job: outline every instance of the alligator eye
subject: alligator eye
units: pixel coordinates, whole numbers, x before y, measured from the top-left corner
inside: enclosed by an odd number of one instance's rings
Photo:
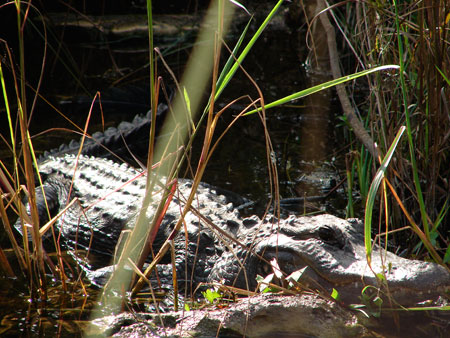
[[[339,247],[341,250],[345,245],[345,241],[343,236],[342,233],[337,232],[336,230],[329,226],[324,226],[319,229],[318,234],[321,240],[328,244]]]
[[[322,241],[327,242],[333,241],[334,237],[335,237],[334,232],[332,228],[328,226],[324,226],[319,228],[319,236]]]

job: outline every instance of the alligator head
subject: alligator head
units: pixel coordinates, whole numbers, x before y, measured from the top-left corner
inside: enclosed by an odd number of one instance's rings
[[[370,267],[367,262],[364,242],[362,222],[356,219],[344,220],[328,214],[311,217],[301,217],[293,216],[280,220],[273,217],[267,217],[262,221],[254,216],[243,220],[243,224],[237,237],[243,243],[251,243],[245,251],[238,245],[234,245],[238,253],[226,252],[217,262],[210,275],[210,280],[217,280],[244,288],[254,288],[256,274],[266,275],[274,269],[268,263],[275,258],[281,271],[287,276],[296,271],[301,271],[298,282],[312,289],[322,291],[329,295],[334,287],[338,292],[340,299],[346,303],[360,302],[361,292],[365,286],[372,286],[371,291],[375,291],[382,299],[390,299],[403,305],[407,305],[430,299],[434,299],[450,291],[450,274],[447,269],[434,263],[405,259],[374,245]],[[235,264],[238,256],[242,260],[241,265]]]

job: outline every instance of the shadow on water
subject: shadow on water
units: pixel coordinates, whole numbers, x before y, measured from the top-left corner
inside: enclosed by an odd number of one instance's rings
[[[43,95],[78,125],[83,125],[91,103],[92,93],[101,89],[105,128],[124,120],[131,120],[136,113],[145,113],[149,107],[148,90],[146,86],[148,46],[145,38],[128,36],[105,43],[105,37],[89,31],[86,35],[66,27],[59,61],[66,60],[63,53],[69,53],[81,74],[79,83],[68,75],[68,69],[51,56],[45,65],[48,71],[44,78]],[[285,107],[267,111],[267,122],[274,149],[271,160],[277,162],[281,198],[298,198],[323,196],[343,179],[343,149],[336,129],[336,116],[340,114],[339,107],[331,89]],[[270,197],[266,148],[262,126],[256,115],[241,119],[223,140],[208,166],[204,177],[205,181],[245,196],[258,203],[253,211],[262,211]],[[1,318],[0,334],[15,336],[19,334],[28,335],[50,335],[69,336],[80,333],[83,326],[80,322],[87,318],[91,302],[95,300],[95,290],[90,290],[88,299],[81,295],[63,294],[56,283],[48,293],[56,295],[42,311],[40,305],[28,303],[27,287],[20,287],[22,281],[1,277]],[[314,78],[320,77],[320,81],[327,79],[327,74],[308,72],[304,62],[308,54],[303,44],[284,26],[283,19],[280,14],[276,21],[261,38],[243,65],[260,87],[267,103],[315,84]],[[176,74],[180,75],[188,56],[193,34],[189,32],[181,36],[161,37],[158,45]],[[305,204],[299,199],[293,199],[288,207],[298,213],[324,211],[340,216],[345,216],[345,200],[341,186],[335,194],[325,201],[309,201]],[[43,101],[39,101],[35,110],[30,130],[32,135],[55,127],[68,128],[69,124]],[[219,108],[235,98],[246,94],[256,99],[256,91],[244,75],[240,73],[218,103]],[[39,151],[49,149],[77,137],[62,131],[54,131],[34,139],[35,148]],[[244,106],[247,102],[233,106],[222,119],[222,129]],[[89,131],[91,133],[102,128],[101,116],[98,109],[93,115]],[[12,155],[3,147],[0,151],[2,159],[6,164]],[[7,131],[3,125],[0,131],[7,137]],[[58,27],[54,28],[56,34],[62,34]],[[160,72],[165,73],[161,65]],[[3,240],[2,247],[7,245]]]

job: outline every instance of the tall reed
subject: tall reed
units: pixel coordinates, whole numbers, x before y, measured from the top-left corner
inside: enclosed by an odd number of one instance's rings
[[[368,1],[355,3],[337,11],[337,17],[347,40],[356,50],[358,61],[356,70],[378,64],[397,64],[401,67],[398,75],[386,76],[382,74],[367,79],[370,95],[367,102],[361,103],[360,112],[381,152],[385,154],[401,125],[406,125],[406,145],[398,149],[386,177],[396,195],[388,194],[384,207],[386,215],[377,219],[380,229],[389,230],[407,227],[413,231],[398,231],[393,237],[400,246],[408,250],[410,255],[422,256],[428,253],[437,261],[435,249],[447,263],[450,258],[448,235],[450,230],[449,199],[449,134],[450,121],[448,117],[449,95],[448,75],[450,71],[450,54],[448,26],[449,22],[448,5],[445,1],[426,2],[422,1],[394,1],[390,2]],[[372,177],[378,161],[373,161],[371,167],[355,161],[361,193],[363,197],[367,180]],[[367,158],[365,149],[355,148],[359,159]],[[418,236],[412,224],[416,224],[425,237]],[[360,168],[367,168],[362,173]],[[431,242],[434,250],[429,247]]]

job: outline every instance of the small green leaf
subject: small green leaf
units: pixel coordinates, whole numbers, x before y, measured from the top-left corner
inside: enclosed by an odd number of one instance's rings
[[[185,87],[183,87],[183,93],[186,105],[188,111],[190,116],[192,116],[191,112],[191,108],[189,96]]]
[[[186,303],[185,302],[184,307],[185,311],[190,311],[190,308],[188,304]]]
[[[386,279],[383,273],[377,273],[376,276],[379,281],[385,282],[386,280]]]
[[[206,291],[202,292],[203,295],[208,302],[212,304],[214,303],[214,301],[221,298],[221,294],[218,292],[211,289],[207,289]]]
[[[446,252],[444,256],[443,262],[445,263],[443,264],[446,264],[450,262],[450,245],[449,245],[446,250]]]
[[[340,296],[339,292],[335,289],[333,288],[331,295],[332,298],[338,301],[340,301]]]
[[[263,293],[269,293],[273,290],[271,288],[267,286],[268,287],[265,287],[261,292],[261,288],[260,287],[260,292]]]
[[[449,86],[450,84],[450,79],[447,77],[445,75],[441,70],[440,68],[435,65],[436,68],[439,72],[443,78],[447,83]]]

